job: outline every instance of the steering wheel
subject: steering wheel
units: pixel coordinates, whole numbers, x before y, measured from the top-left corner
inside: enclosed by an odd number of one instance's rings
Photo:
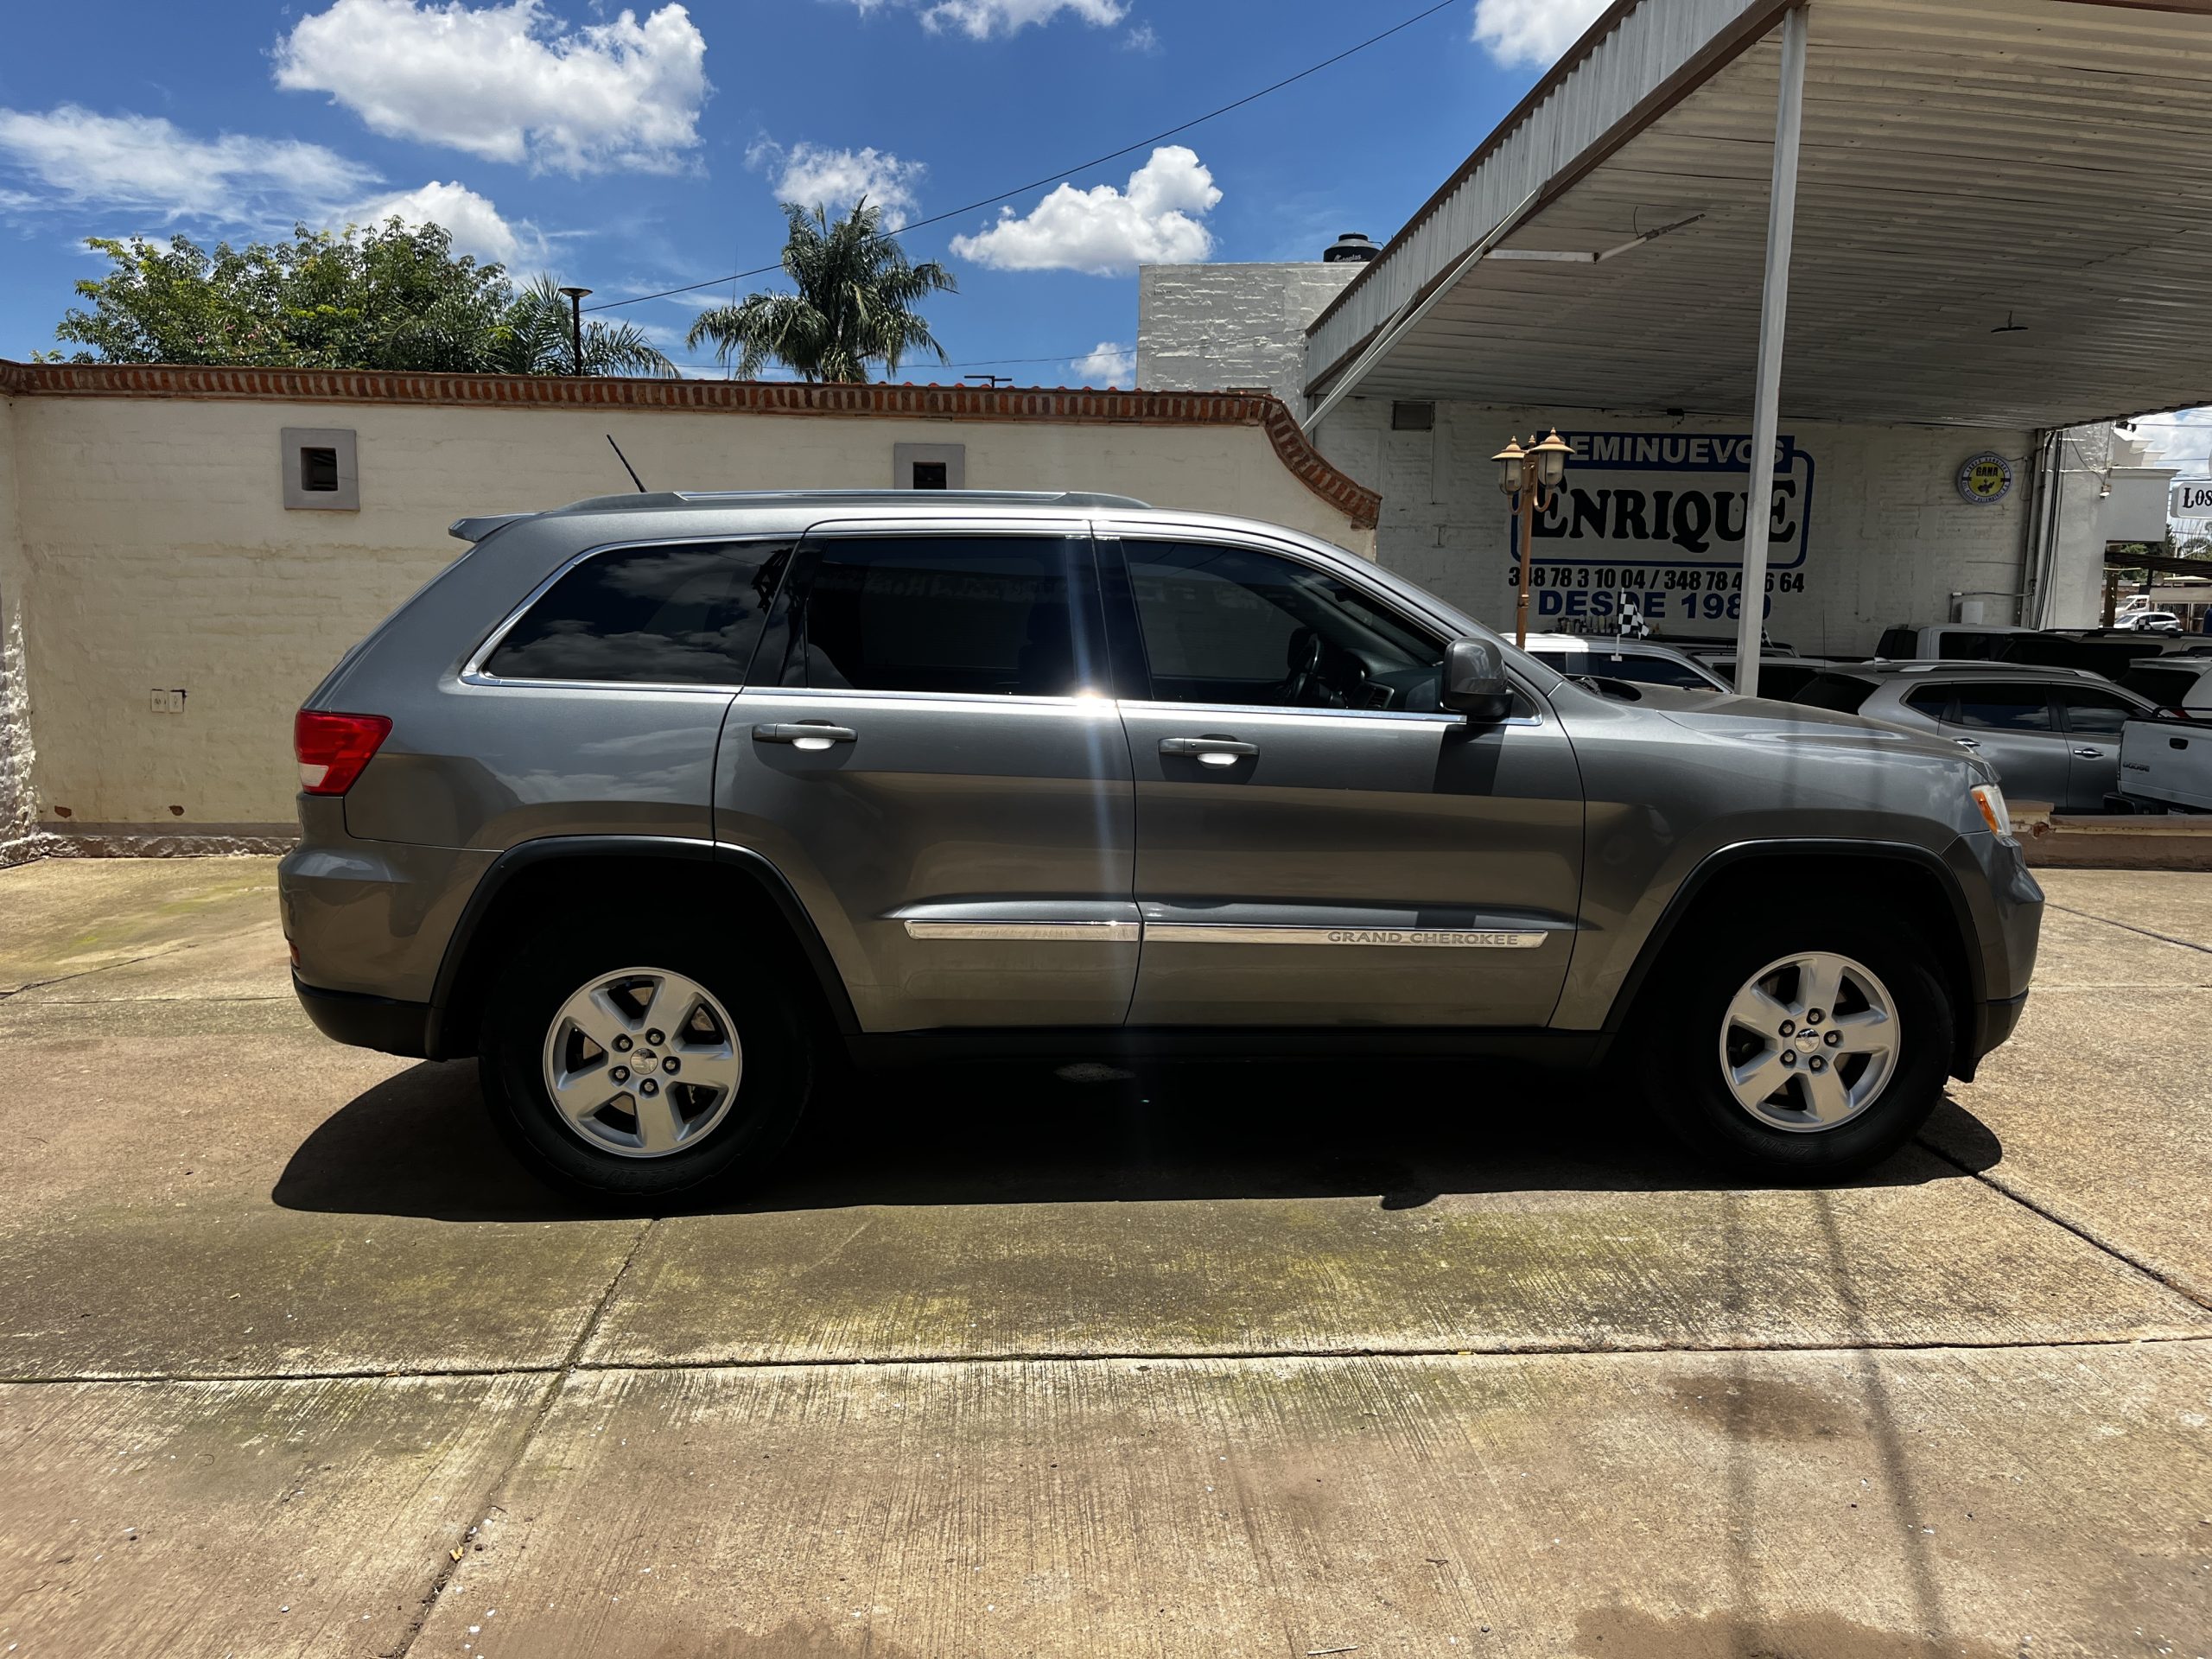
[[[1291,636],[1287,654],[1288,672],[1281,688],[1281,702],[1289,705],[1302,705],[1312,688],[1324,653],[1323,643],[1318,633],[1310,628],[1301,628]]]

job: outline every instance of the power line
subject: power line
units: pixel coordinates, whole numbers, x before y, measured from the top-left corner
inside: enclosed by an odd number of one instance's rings
[[[1183,123],[1060,171],[948,211],[899,226],[901,233],[930,226],[978,211],[1117,159],[1213,120],[1325,70],[1459,3],[1461,0],[1440,0],[1420,12],[1306,69]],[[690,292],[781,270],[779,262],[703,281],[610,302],[585,309],[601,311]]]

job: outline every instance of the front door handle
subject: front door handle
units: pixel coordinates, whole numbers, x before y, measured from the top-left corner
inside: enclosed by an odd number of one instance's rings
[[[759,724],[752,729],[756,741],[789,744],[803,751],[825,751],[835,744],[857,741],[855,729],[819,721]]]
[[[1259,752],[1256,745],[1225,737],[1208,736],[1164,737],[1160,743],[1160,752],[1164,755],[1195,756],[1202,765],[1221,767],[1233,766],[1240,759],[1256,756]]]
[[[2103,752],[2094,747],[2078,747],[2073,750],[2073,753],[2078,758],[2094,759],[2103,758]]]

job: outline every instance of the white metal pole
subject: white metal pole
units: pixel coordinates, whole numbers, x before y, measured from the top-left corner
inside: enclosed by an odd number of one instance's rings
[[[1808,39],[1808,7],[1797,6],[1784,15],[1766,256],[1759,334],[1754,415],[1738,632],[1737,690],[1744,696],[1758,695],[1768,560],[1774,460],[1778,433],[1778,400],[1789,292]]]

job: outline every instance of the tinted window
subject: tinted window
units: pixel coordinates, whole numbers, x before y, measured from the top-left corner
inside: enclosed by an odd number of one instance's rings
[[[1917,712],[1937,721],[1951,719],[1952,689],[1945,685],[1924,685],[1915,690],[1904,699],[1907,706]]]
[[[1688,663],[1624,651],[1618,655],[1601,648],[1568,652],[1537,652],[1539,658],[1565,675],[1588,675],[1634,683],[1645,683],[1712,691],[1716,690],[1711,681]]]
[[[1857,712],[1874,688],[1873,682],[1842,675],[1825,674],[1815,676],[1788,700],[1802,704],[1840,712]]]
[[[613,551],[587,559],[557,580],[513,626],[483,664],[488,673],[504,678],[693,684],[739,683],[744,676],[785,550],[777,543],[672,543]]]
[[[1822,671],[1818,669],[1802,664],[1769,661],[1762,663],[1759,671],[1759,696],[1769,699],[1788,701],[1796,699],[1799,692]],[[1726,675],[1733,682],[1732,671]]]
[[[792,609],[793,644],[785,682],[814,688],[1064,696],[1081,689],[1070,612],[1071,575],[1087,567],[1087,540],[1079,537],[887,537],[823,540]]]
[[[2054,692],[2068,730],[2073,734],[2118,736],[2126,720],[2142,717],[2142,712],[2124,697],[2088,687],[2060,687]]]
[[[2166,708],[2182,708],[2193,698],[2196,683],[2203,671],[2202,668],[2180,668],[2143,664],[2132,668],[2120,678],[2120,685]]]
[[[2048,688],[2041,683],[1965,683],[1954,687],[1955,703],[1952,721],[1961,727],[2002,731],[2043,732],[2052,730]]]
[[[1131,540],[1123,545],[1154,697],[1167,701],[1236,704],[1436,710],[1443,645],[1342,580],[1292,560],[1240,548]]]
[[[1916,630],[1908,627],[1894,627],[1884,631],[1878,643],[1876,655],[1885,658],[1903,660],[1915,658],[1917,647]]]
[[[1963,631],[1948,631],[1939,636],[1938,655],[1945,660],[1985,660],[1992,656],[1999,644],[2011,636],[1980,632]]]

